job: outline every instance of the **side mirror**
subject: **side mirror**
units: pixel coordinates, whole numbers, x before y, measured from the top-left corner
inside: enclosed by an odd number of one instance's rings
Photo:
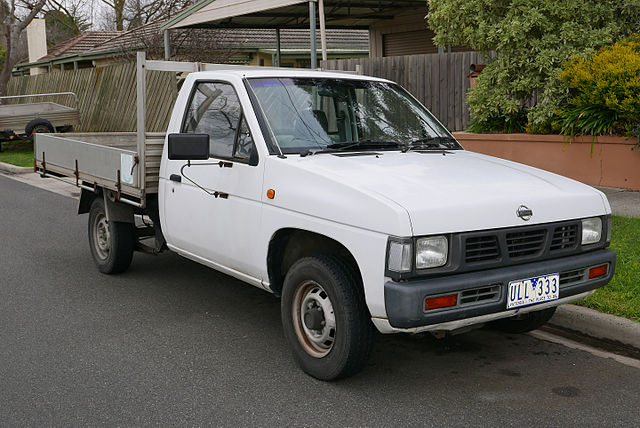
[[[183,133],[179,134],[168,134],[168,158],[171,160],[208,160],[210,156],[209,139],[211,137],[207,134],[188,134]]]

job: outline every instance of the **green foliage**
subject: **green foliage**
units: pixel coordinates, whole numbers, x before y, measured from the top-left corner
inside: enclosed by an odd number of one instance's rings
[[[485,120],[478,120],[477,118],[473,118],[467,129],[468,132],[481,133],[499,132],[510,133],[517,133],[525,131],[527,120],[526,115],[522,109],[513,115],[506,117],[491,117]]]
[[[562,133],[572,138],[577,134],[593,135],[616,134],[632,135],[636,127],[640,126],[640,36],[636,35],[603,49],[586,58],[577,58],[572,62],[567,64],[565,69],[559,75],[559,80],[569,88],[571,98],[559,114],[563,121]]]
[[[435,42],[439,45],[465,45],[488,54],[493,51],[497,53],[476,81],[477,85],[468,95],[470,110],[476,121],[488,124],[501,119],[506,123],[516,123],[521,115],[526,114],[531,127],[552,128],[554,113],[569,97],[568,91],[559,81],[557,77],[565,63],[576,56],[587,55],[632,33],[640,24],[640,0],[510,0],[428,0],[429,12],[429,25],[436,32]]]
[[[1,70],[4,64],[5,59],[6,51],[1,45],[0,48],[0,68]]]

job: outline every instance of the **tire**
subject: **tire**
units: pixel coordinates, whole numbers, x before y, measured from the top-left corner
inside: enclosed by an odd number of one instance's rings
[[[281,303],[281,312],[283,328],[286,339],[293,351],[295,361],[306,373],[320,380],[329,381],[350,376],[361,370],[368,360],[372,348],[373,330],[360,281],[354,269],[340,259],[330,256],[317,256],[300,259],[289,269],[284,280]]]
[[[493,322],[492,325],[495,329],[508,333],[512,333],[516,334],[520,333],[524,333],[538,329],[549,321],[556,311],[556,307],[552,307],[544,310],[526,313],[515,317],[498,320]]]
[[[106,212],[104,206],[104,201],[99,196],[92,203],[90,210],[88,225],[88,232],[90,248],[94,261],[100,272],[107,274],[114,274],[126,271],[130,265],[132,260],[135,243],[135,236],[134,225],[129,223],[115,222],[108,222],[106,218]]]
[[[66,125],[64,126],[63,126],[56,128],[56,132],[59,133],[66,133],[73,132],[74,128],[73,125]]]
[[[32,137],[36,133],[53,133],[55,130],[51,122],[46,119],[42,118],[35,118],[28,123],[25,128],[25,133],[28,138]]]

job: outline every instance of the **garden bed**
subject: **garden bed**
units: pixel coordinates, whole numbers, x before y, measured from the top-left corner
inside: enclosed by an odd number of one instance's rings
[[[458,132],[453,134],[467,150],[510,160],[539,168],[572,178],[590,185],[608,186],[640,191],[640,152],[637,138],[630,139],[621,137],[597,137],[593,145],[593,155],[591,155],[593,137],[578,137],[571,143],[566,143],[566,137],[559,135],[514,134],[479,134],[463,132]]]

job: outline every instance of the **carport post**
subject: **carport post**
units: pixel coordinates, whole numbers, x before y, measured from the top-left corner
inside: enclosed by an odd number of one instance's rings
[[[324,0],[319,0],[318,6],[319,10],[320,29],[321,41],[322,60],[325,61],[327,60],[327,56],[326,33],[326,29],[324,9]]]
[[[317,62],[316,39],[316,19],[315,0],[310,0],[309,3],[310,32],[311,61],[311,68],[316,70],[317,66]]]
[[[276,30],[276,62],[275,66],[280,68],[281,60],[281,47],[280,30],[278,27]]]

